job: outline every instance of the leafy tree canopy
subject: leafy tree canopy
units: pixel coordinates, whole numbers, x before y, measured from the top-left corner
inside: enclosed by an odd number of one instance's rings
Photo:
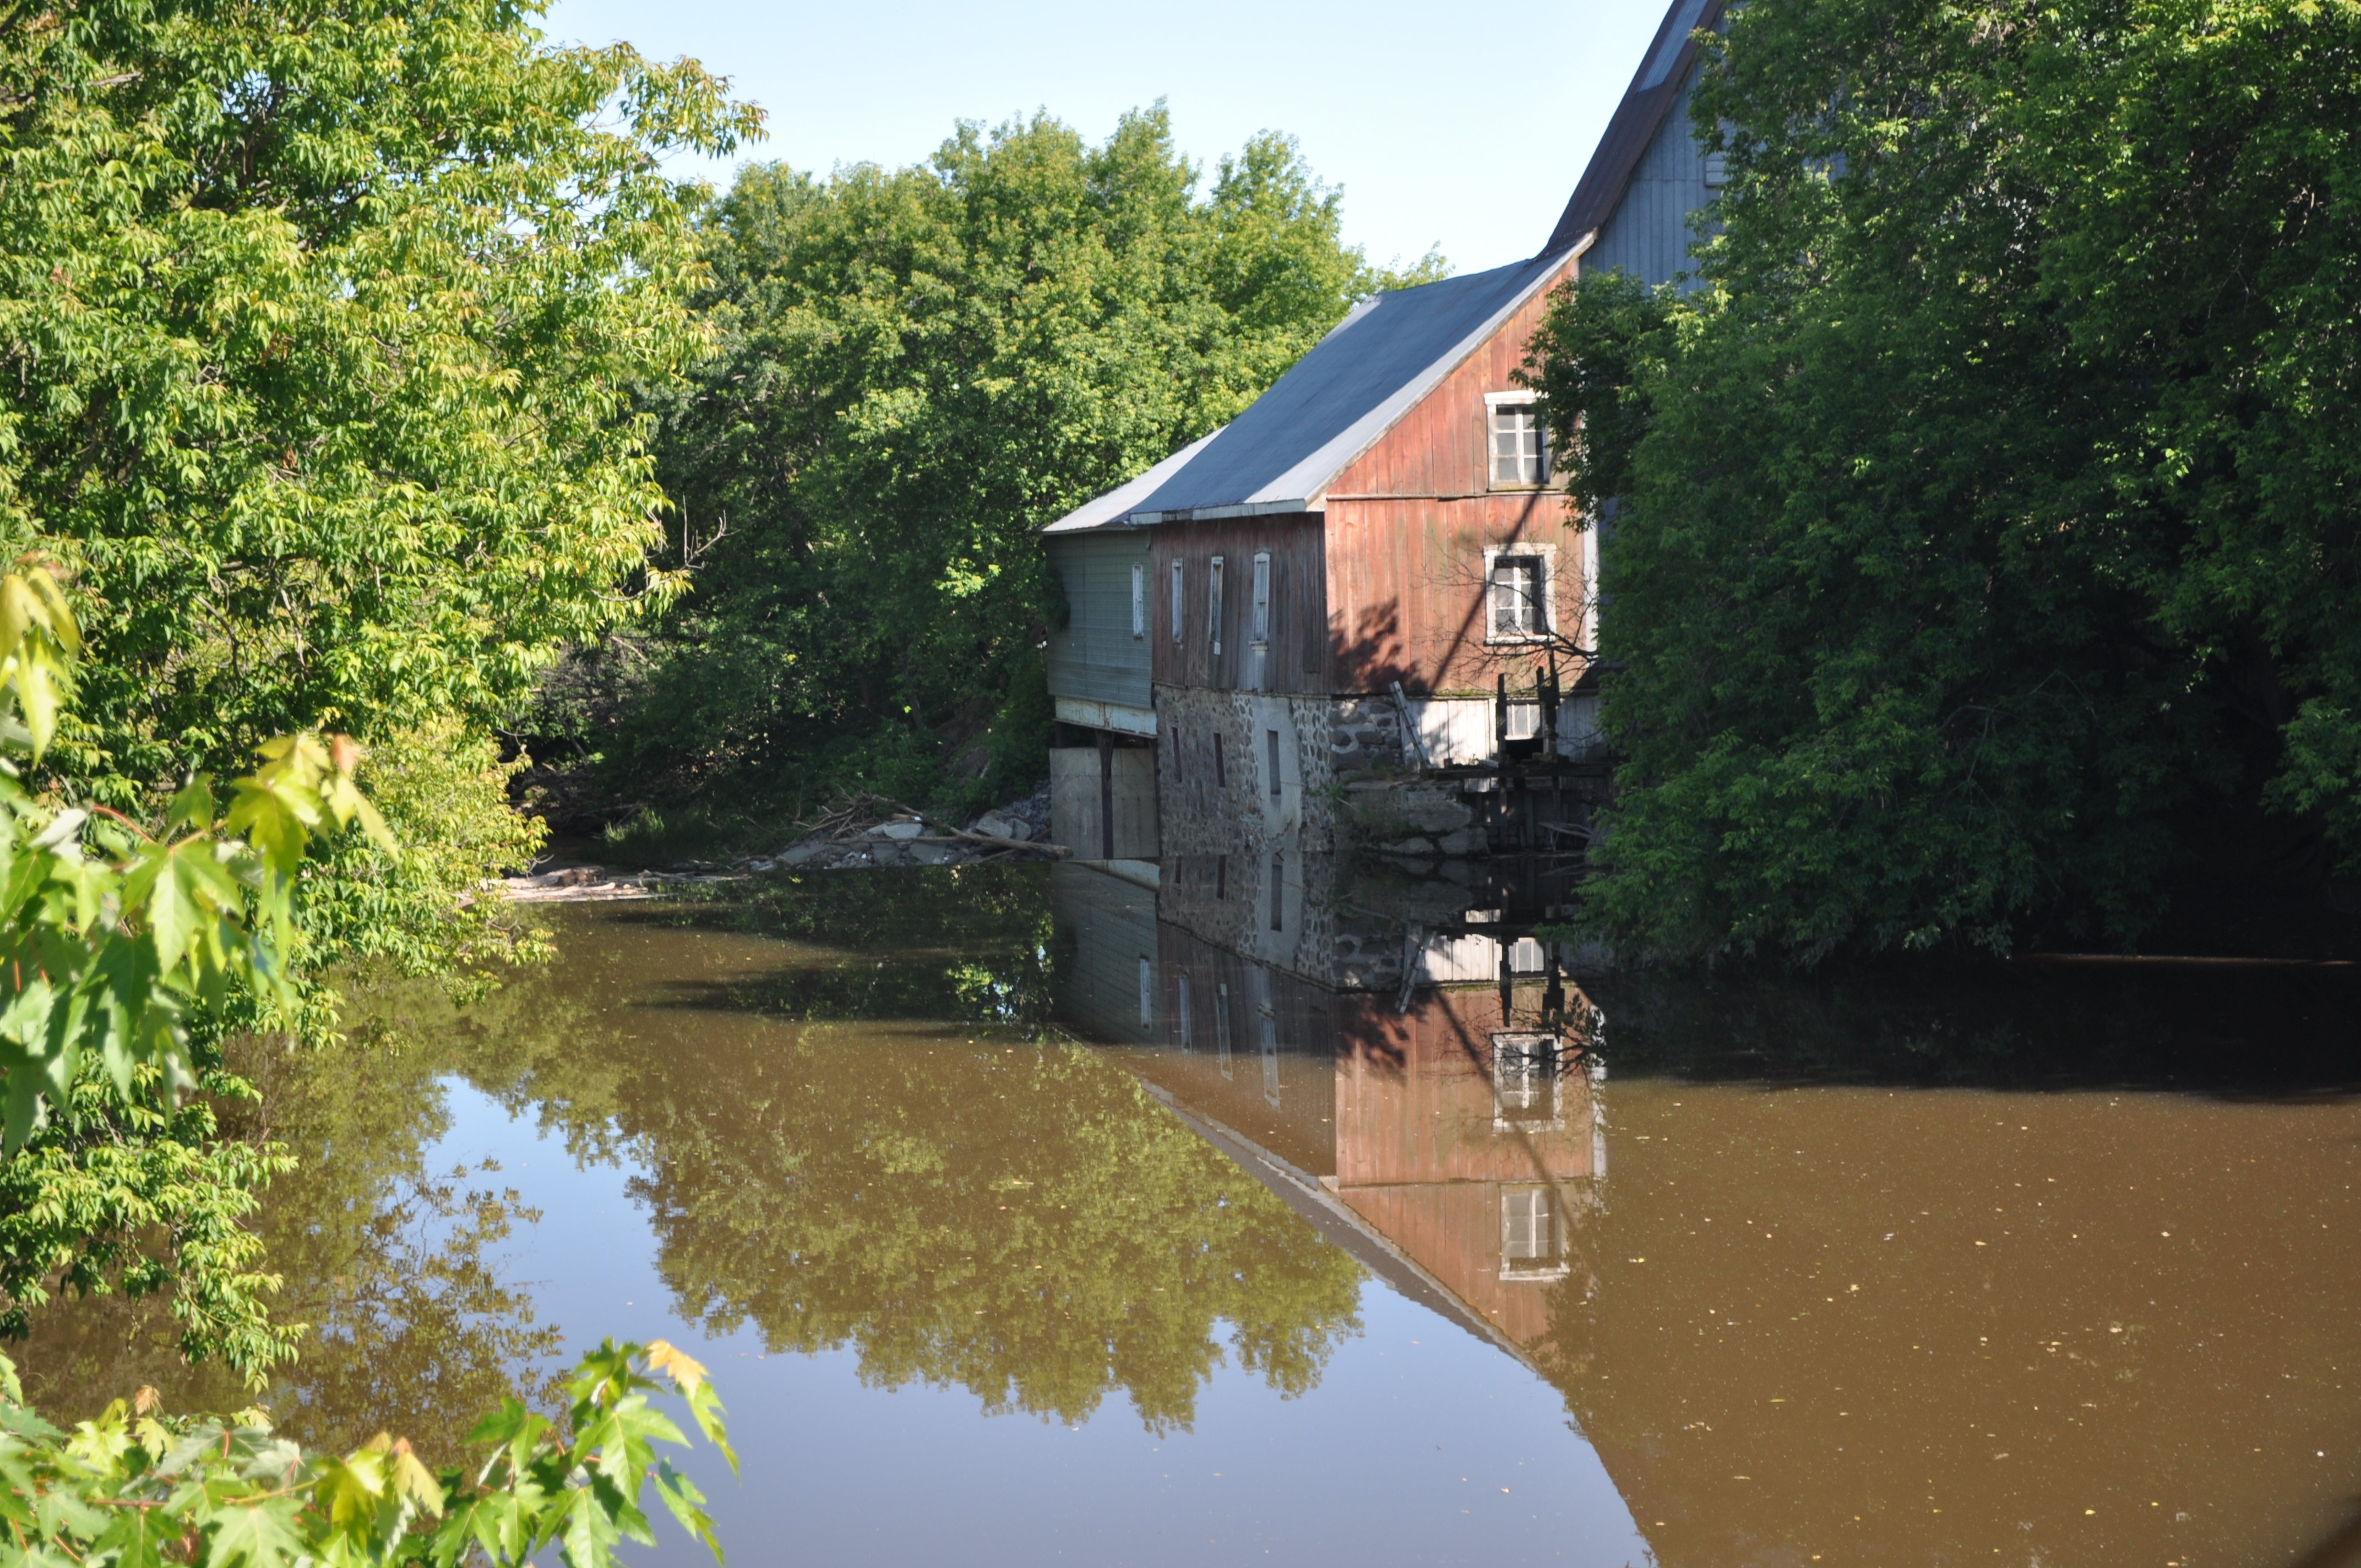
[[[14,552],[37,543],[66,565],[93,657],[59,759],[82,789],[126,808],[192,767],[235,766],[269,734],[325,725],[377,740],[401,728],[461,717],[479,731],[515,703],[562,639],[587,637],[669,589],[643,568],[659,499],[627,389],[660,382],[707,344],[686,297],[698,265],[687,222],[694,193],[663,176],[656,157],[672,146],[724,152],[758,122],[693,62],[654,66],[629,50],[544,47],[516,0],[80,1],[16,15],[0,28],[0,531]]]
[[[180,1098],[192,1082],[233,1102],[250,1087],[222,1069],[221,1035],[234,1025],[322,1032],[326,998],[303,972],[335,958],[384,957],[414,972],[531,949],[478,883],[539,843],[509,812],[489,731],[559,647],[660,602],[675,582],[648,565],[659,495],[631,400],[709,345],[686,296],[702,273],[689,219],[697,196],[662,175],[667,148],[725,151],[758,123],[693,62],[656,67],[627,49],[549,49],[511,0],[74,1],[0,16],[0,558],[47,561],[0,584],[1,740],[33,764],[0,783],[6,937],[17,959],[0,1030],[7,1152],[0,1163],[0,1332],[16,1332],[49,1289],[171,1291],[186,1353],[221,1354],[251,1377],[289,1354],[293,1329],[268,1321],[258,1240],[243,1223],[285,1153],[221,1141],[210,1105]],[[313,831],[363,817],[350,745],[323,751],[313,729],[353,730],[383,749],[368,784],[382,787],[400,850]],[[219,803],[204,773],[239,772],[275,733],[267,765]]]
[[[1873,951],[2073,938],[2133,942],[2180,889],[2242,881],[2301,892],[2361,854],[2361,455],[2350,439],[2361,400],[2361,7],[2345,0],[2079,0],[2037,10],[1877,0],[1760,0],[1736,11],[1694,94],[1699,133],[1727,148],[1732,178],[1698,253],[1705,287],[1683,295],[1598,277],[1559,300],[1534,365],[1591,515],[1608,515],[1605,719],[1625,758],[1590,918],[1631,947],[1671,953]]]
[[[860,775],[914,794],[931,790],[947,762],[966,781],[996,758],[1004,784],[1030,784],[1048,728],[1038,653],[1058,605],[1035,531],[1042,524],[1232,418],[1334,324],[1359,293],[1400,282],[1339,240],[1339,192],[1316,181],[1290,137],[1266,133],[1221,163],[1208,191],[1174,148],[1162,105],[1127,115],[1102,146],[1047,115],[988,131],[964,125],[923,168],[849,167],[824,180],[775,165],[751,165],[702,225],[723,349],[682,392],[660,397],[659,477],[680,508],[673,560],[696,563],[697,583],[646,657],[620,663],[631,694],[608,746],[618,780],[659,796],[792,772],[791,792]],[[1015,689],[1022,694],[989,743],[977,742]],[[1414,277],[1440,274],[1431,256]]]

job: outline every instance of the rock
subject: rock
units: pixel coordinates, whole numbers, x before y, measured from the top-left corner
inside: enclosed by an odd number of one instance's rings
[[[866,839],[890,840],[906,840],[918,837],[924,832],[924,825],[916,819],[899,818],[868,828],[862,836]]]
[[[906,864],[911,862],[911,850],[918,846],[908,846],[897,840],[909,835],[901,835],[892,839],[880,839],[873,842],[868,852],[869,864],[881,867]]]
[[[976,834],[1027,842],[1033,837],[1033,830],[1030,825],[1020,818],[995,811],[980,817],[968,830]]]
[[[823,840],[810,840],[792,847],[777,857],[775,864],[790,868],[796,868],[808,865],[830,855],[838,847]]]
[[[774,870],[774,862],[765,858],[749,861],[749,871],[757,873],[767,873]]]
[[[1378,852],[1402,856],[1430,857],[1437,852],[1436,843],[1423,837],[1414,837],[1394,843],[1373,846]]]
[[[1444,855],[1455,857],[1480,854],[1487,849],[1486,836],[1480,828],[1468,828],[1442,835],[1436,841],[1436,848]]]
[[[937,865],[948,862],[955,857],[952,846],[937,843],[911,843],[905,848],[904,852],[912,863],[926,865]]]

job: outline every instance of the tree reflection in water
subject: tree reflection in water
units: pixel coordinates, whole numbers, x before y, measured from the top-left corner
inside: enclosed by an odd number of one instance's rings
[[[306,1445],[346,1451],[383,1429],[401,1432],[432,1459],[456,1458],[476,1417],[512,1391],[546,1406],[555,1399],[559,1327],[538,1320],[529,1291],[504,1275],[501,1254],[519,1230],[540,1218],[501,1184],[497,1168],[432,1169],[426,1151],[447,1124],[438,1075],[449,1069],[415,1036],[450,1014],[434,992],[401,986],[374,995],[346,1043],[316,1054],[256,1039],[237,1043],[230,1064],[262,1090],[259,1105],[225,1107],[225,1134],[289,1146],[300,1168],[268,1192],[258,1223],[267,1243],[266,1266],[283,1280],[272,1308],[283,1320],[310,1325],[298,1361],[261,1397],[282,1429]],[[256,1397],[220,1364],[185,1365],[177,1353],[178,1329],[160,1297],[136,1301],[109,1298],[57,1300],[37,1320],[30,1343],[16,1352],[29,1395],[44,1411],[80,1417],[144,1384],[159,1387],[172,1409],[236,1409]]]
[[[681,1312],[717,1334],[752,1323],[773,1352],[855,1348],[866,1380],[967,1387],[988,1408],[1079,1421],[1120,1390],[1151,1431],[1189,1424],[1200,1387],[1230,1353],[1284,1396],[1309,1390],[1336,1341],[1356,1331],[1359,1267],[1151,1101],[1130,1075],[1083,1049],[1037,1037],[1048,1003],[1048,902],[1038,873],[964,872],[957,899],[903,877],[830,876],[748,898],[570,930],[564,967],[541,982],[600,1022],[485,1042],[470,1075],[517,1110],[530,1109],[581,1155],[624,1159],[659,1243],[659,1266]],[[825,931],[829,945],[778,939]]]
[[[438,1177],[424,1153],[447,1124],[438,1080],[455,1074],[560,1137],[577,1160],[626,1166],[678,1313],[719,1334],[751,1324],[772,1352],[853,1349],[870,1383],[966,1387],[988,1409],[1078,1422],[1120,1392],[1151,1431],[1188,1426],[1205,1379],[1232,1356],[1284,1397],[1310,1390],[1337,1342],[1356,1332],[1360,1267],[1151,1101],[1122,1069],[1042,1034],[1050,959],[1046,891],[1038,872],[968,870],[956,881],[845,875],[769,884],[706,905],[557,912],[561,959],[459,1012],[427,987],[359,988],[352,1042],[321,1057],[249,1047],[267,1116],[241,1130],[292,1146],[303,1168],[269,1194],[264,1218],[285,1312],[313,1326],[297,1367],[269,1395],[281,1420],[308,1442],[346,1445],[390,1427],[434,1454],[455,1453],[471,1417],[510,1389],[541,1390],[558,1335],[500,1254],[532,1215],[501,1191],[496,1168]],[[147,1381],[177,1408],[246,1402],[225,1371],[176,1366],[156,1304],[82,1301],[50,1312],[29,1355],[44,1408],[76,1413]]]

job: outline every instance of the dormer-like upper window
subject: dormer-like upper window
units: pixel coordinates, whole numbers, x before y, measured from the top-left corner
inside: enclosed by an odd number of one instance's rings
[[[1549,477],[1549,454],[1547,432],[1540,409],[1529,392],[1490,394],[1487,397],[1489,447],[1489,484],[1492,488],[1532,488],[1545,484]]]

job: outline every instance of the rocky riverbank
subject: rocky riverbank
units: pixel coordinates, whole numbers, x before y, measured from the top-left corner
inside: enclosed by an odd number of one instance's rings
[[[840,805],[793,844],[771,854],[744,856],[722,866],[702,863],[663,871],[617,872],[594,864],[558,865],[502,880],[511,901],[522,904],[630,900],[675,896],[692,886],[778,872],[929,865],[979,864],[1017,860],[1063,858],[1071,851],[1049,841],[1049,795],[1046,783],[1031,795],[988,811],[962,828],[873,796],[858,796]]]

